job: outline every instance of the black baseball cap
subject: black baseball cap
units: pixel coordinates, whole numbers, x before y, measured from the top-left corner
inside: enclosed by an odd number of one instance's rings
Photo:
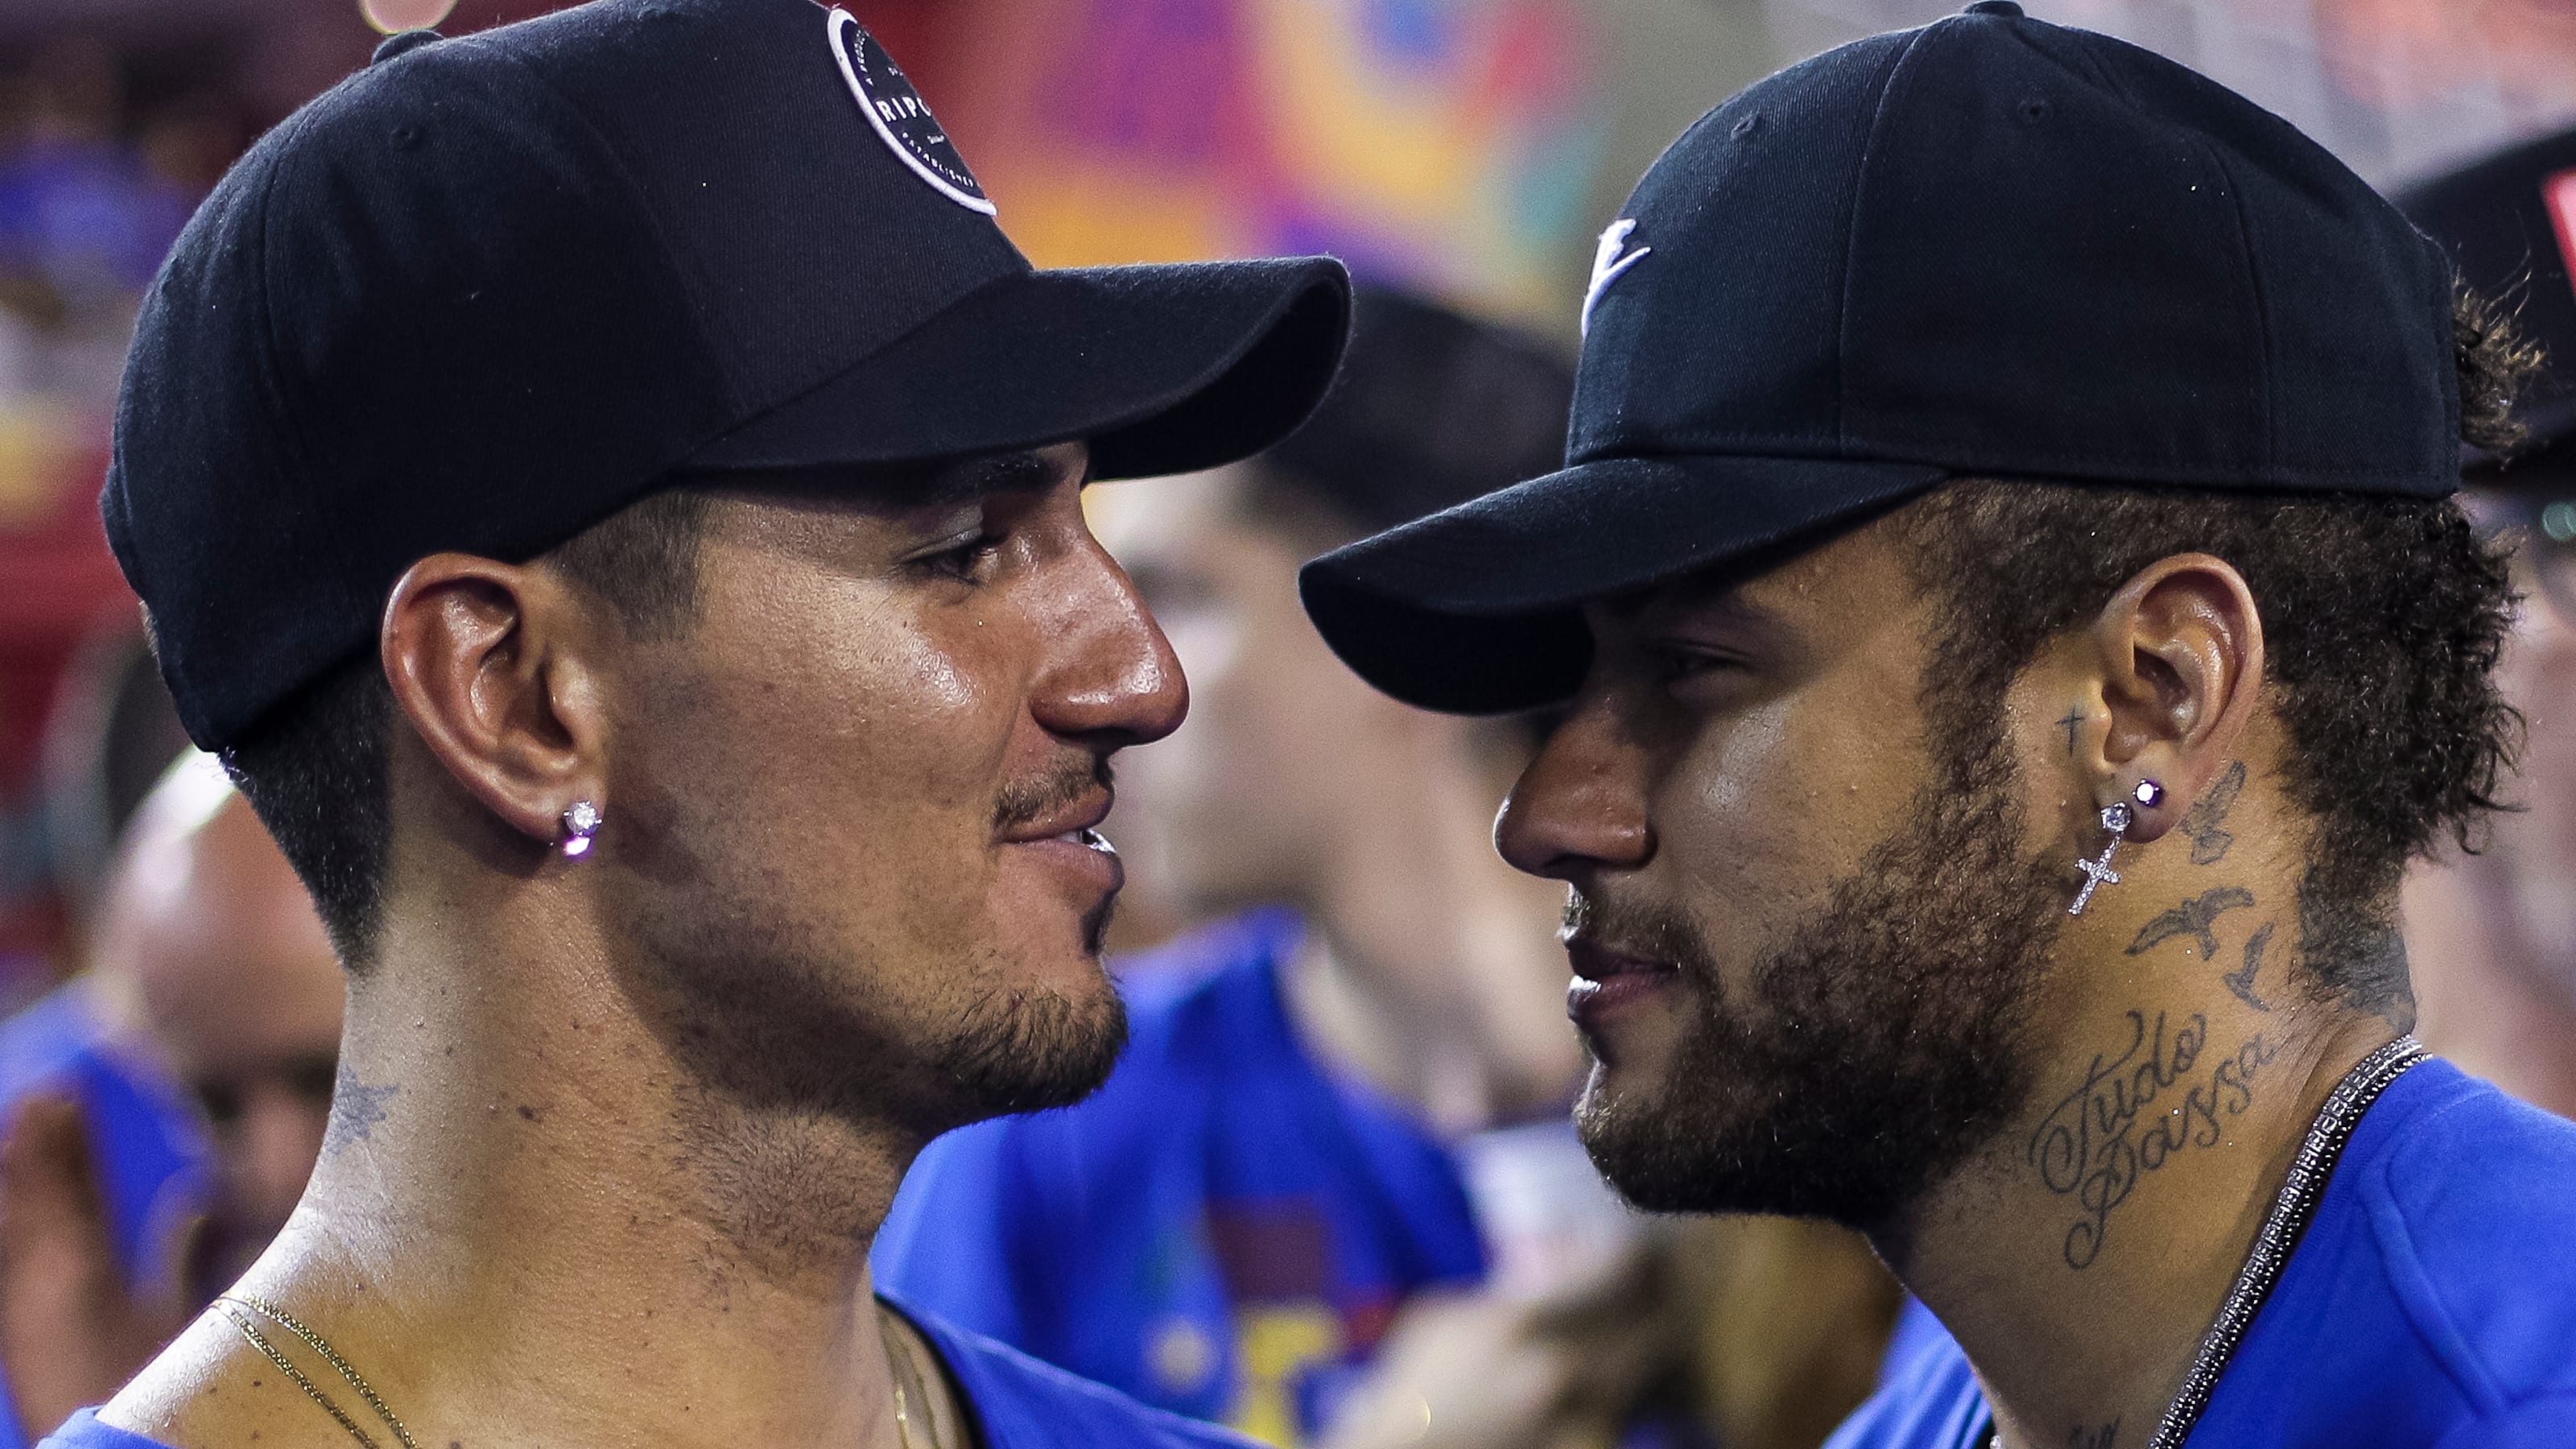
[[[2562,482],[2576,471],[2576,384],[2576,283],[2569,258],[2576,253],[2576,129],[2509,148],[2396,192],[2395,203],[2421,228],[2446,247],[2465,283],[2511,307],[2519,334],[2545,349],[2546,371],[2516,410],[2531,438],[2508,459],[2473,451],[2465,458],[2468,481],[2492,484],[2521,480]]]
[[[1721,565],[1754,569],[1959,475],[2192,488],[2439,496],[2457,487],[2459,409],[2452,348],[2452,272],[2443,254],[2357,176],[2287,123],[2184,67],[2114,39],[2027,18],[2008,0],[1985,0],[1958,17],[1840,47],[1752,86],[1698,120],[1651,168],[1599,243],[1564,469],[1324,556],[1304,570],[1302,594],[1319,631],[1357,672],[1396,698],[1435,709],[1483,713],[1545,704],[1573,693],[1591,658],[1579,604]]]
[[[926,460],[1087,439],[1102,478],[1194,470],[1253,454],[1291,431],[1328,387],[1347,330],[1348,280],[1327,258],[1038,271],[1005,239],[986,195],[918,94],[853,17],[803,0],[604,0],[468,37],[396,36],[369,67],[300,110],[251,149],[194,217],[144,302],[129,360],[102,509],[113,550],[149,610],[161,666],[192,739],[218,750],[373,641],[389,588],[416,559],[446,549],[523,560],[655,489],[690,474]]]

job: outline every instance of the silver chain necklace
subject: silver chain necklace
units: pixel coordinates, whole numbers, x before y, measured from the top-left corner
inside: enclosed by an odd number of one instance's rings
[[[2287,1176],[2228,1295],[2203,1338],[2178,1395],[2163,1414],[2145,1449],[2181,1449],[2206,1407],[2217,1384],[2303,1235],[2350,1137],[2369,1107],[2396,1078],[2425,1059],[2426,1052],[2410,1033],[2381,1046],[2362,1059],[2329,1095],[2303,1140]],[[1987,1441],[1995,1449],[2005,1449],[2002,1437],[1990,1424]]]
[[[2387,1086],[2426,1057],[2423,1047],[2411,1033],[2376,1048],[2349,1072],[2327,1099],[2305,1137],[2287,1177],[2243,1267],[2203,1341],[2181,1389],[2148,1442],[2147,1449],[2180,1449],[2208,1402],[2217,1383],[2295,1249],[2323,1195],[2338,1159],[2365,1112]]]

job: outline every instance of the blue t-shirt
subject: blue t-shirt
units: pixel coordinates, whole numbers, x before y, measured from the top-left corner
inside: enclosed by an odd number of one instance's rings
[[[114,1249],[131,1279],[141,1285],[163,1281],[173,1266],[161,1260],[173,1226],[204,1206],[208,1185],[208,1149],[195,1116],[167,1076],[151,1064],[111,1045],[88,1000],[86,984],[75,982],[43,998],[0,1024],[0,1122],[33,1094],[70,1095],[83,1108]],[[25,1449],[14,1397],[0,1380],[0,1449]]]
[[[968,1332],[888,1298],[920,1330],[963,1393],[981,1449],[1251,1449],[1242,1439],[1228,1432],[1141,1405],[1098,1384],[1087,1382],[979,1335]],[[38,1449],[171,1449],[158,1441],[99,1423],[91,1410],[79,1411]]]
[[[2358,1124],[2300,1243],[2226,1369],[2188,1443],[2190,1449],[2562,1449],[2576,1445],[2576,1125],[2521,1103],[2439,1059],[2425,1061],[2391,1083]],[[1829,1441],[1828,1449],[1969,1449],[1987,1432],[1991,1416],[1962,1351],[1946,1337],[1924,1349]]]
[[[1324,1071],[1299,1044],[1280,997],[1279,970],[1301,935],[1292,915],[1263,910],[1194,935],[1134,969],[1130,1051],[1100,1094],[1075,1108],[984,1123],[937,1140],[912,1169],[873,1250],[876,1282],[937,1313],[1150,1403],[1284,1444],[1312,1438],[1407,1298],[1431,1286],[1472,1286],[1484,1277],[1484,1250],[1459,1169],[1444,1147],[1382,1094]]]

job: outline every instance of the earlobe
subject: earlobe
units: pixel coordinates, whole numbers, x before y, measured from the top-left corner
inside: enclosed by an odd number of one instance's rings
[[[462,789],[511,832],[544,848],[561,843],[575,801],[587,806],[594,822],[600,815],[598,754],[602,736],[595,690],[582,659],[579,613],[559,583],[541,571],[448,552],[416,562],[391,591],[381,625],[378,648],[397,704],[431,754]]]

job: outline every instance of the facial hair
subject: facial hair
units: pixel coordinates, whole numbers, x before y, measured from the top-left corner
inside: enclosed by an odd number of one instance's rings
[[[1124,1049],[1128,1028],[1123,1004],[1111,990],[1081,1001],[1050,990],[991,990],[938,1021],[888,1021],[887,1000],[854,984],[868,974],[798,927],[798,915],[771,897],[765,872],[732,868],[721,839],[734,823],[685,801],[674,805],[692,818],[669,835],[702,842],[691,854],[694,890],[643,892],[632,924],[654,947],[626,973],[706,1096],[758,1111],[854,1122],[900,1121],[928,1135],[993,1116],[1071,1105],[1102,1085]],[[1088,757],[1002,789],[992,812],[997,829],[1035,820],[1110,783],[1107,762]],[[1086,948],[1095,955],[1110,907],[1107,901],[1083,921]],[[974,962],[927,964],[972,977]]]
[[[1598,1168],[1630,1200],[1649,1211],[1766,1213],[1824,1218],[1866,1230],[1882,1226],[1980,1147],[2023,1105],[2035,1077],[2025,1043],[2040,966],[2065,914],[2064,872],[2020,853],[2010,757],[1995,739],[1955,760],[1909,805],[1908,818],[1828,893],[1827,903],[1755,963],[1749,992],[1728,993],[1703,935],[1685,913],[1646,903],[1577,895],[1568,925],[1624,953],[1676,963],[1698,1007],[1664,1080],[1611,1091],[1597,1071],[1577,1110],[1578,1127]]]

